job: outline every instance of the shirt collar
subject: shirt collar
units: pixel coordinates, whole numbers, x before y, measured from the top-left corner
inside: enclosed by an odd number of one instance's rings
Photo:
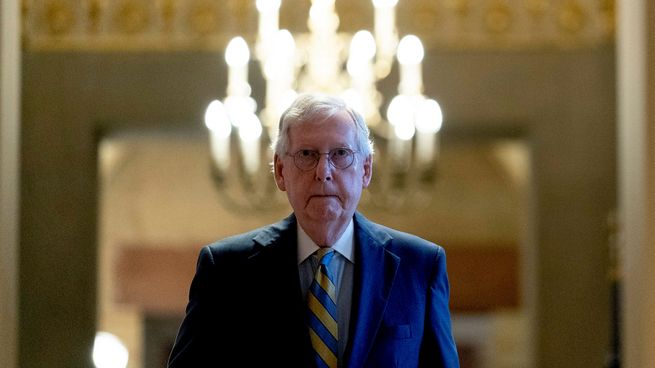
[[[353,252],[354,246],[354,229],[353,220],[351,219],[346,229],[340,237],[331,248],[343,256],[351,262],[354,263],[354,256]],[[297,229],[298,257],[298,264],[299,264],[312,255],[319,248],[301,227],[298,223]]]

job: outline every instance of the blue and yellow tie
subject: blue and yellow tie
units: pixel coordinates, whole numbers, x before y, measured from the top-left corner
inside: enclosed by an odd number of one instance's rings
[[[308,294],[309,320],[309,330],[312,344],[314,351],[314,357],[317,367],[337,368],[338,341],[337,310],[336,301],[336,290],[333,275],[331,275],[327,267],[334,255],[334,250],[330,248],[321,248],[317,252],[320,261]]]

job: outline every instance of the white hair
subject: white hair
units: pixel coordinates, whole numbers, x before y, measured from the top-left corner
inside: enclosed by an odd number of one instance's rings
[[[289,129],[293,126],[310,122],[326,121],[331,117],[341,112],[346,112],[352,119],[356,127],[357,150],[366,157],[374,153],[373,143],[370,139],[370,131],[361,114],[360,114],[351,107],[342,99],[338,97],[315,93],[305,93],[298,96],[288,109],[282,114],[279,123],[279,129],[277,139],[272,144],[275,153],[279,155],[286,154],[289,147]]]

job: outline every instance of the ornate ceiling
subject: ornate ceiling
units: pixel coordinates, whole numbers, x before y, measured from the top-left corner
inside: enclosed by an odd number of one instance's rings
[[[222,50],[230,37],[240,35],[253,42],[257,27],[257,11],[253,0],[22,0],[23,32],[24,46],[31,50],[140,51],[149,50]],[[452,49],[506,48],[585,47],[614,42],[615,0],[400,0],[397,7],[397,20],[399,35],[417,34],[429,48]],[[373,7],[370,0],[336,0],[337,11],[340,17],[340,30],[350,32],[362,29],[373,29]],[[280,27],[296,32],[305,32],[310,0],[282,0],[280,15]]]

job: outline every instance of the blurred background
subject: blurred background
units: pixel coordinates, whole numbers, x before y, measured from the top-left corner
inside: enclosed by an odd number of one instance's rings
[[[374,180],[359,209],[370,219],[423,237],[444,246],[448,258],[453,326],[463,368],[655,367],[655,299],[647,286],[653,281],[653,195],[653,91],[655,6],[646,1],[580,0],[404,0],[396,1],[340,0],[225,1],[211,0],[27,0],[2,2],[2,132],[1,139],[2,261],[0,355],[3,367],[164,367],[183,314],[199,248],[217,239],[277,221],[291,212],[281,193],[276,193],[269,167],[268,140],[275,135],[276,119],[291,90],[315,89],[366,97],[352,101],[364,110],[377,144]],[[360,69],[346,67],[357,48],[349,49],[349,42],[358,30],[368,30],[378,54]],[[433,127],[423,131],[420,105],[404,105],[400,123],[393,120],[392,100],[436,101],[427,115]],[[273,40],[278,29],[288,30],[296,45],[290,59],[274,59],[288,50]],[[417,36],[419,47],[414,59],[402,61],[399,45],[407,34]],[[226,47],[239,35],[247,51],[231,64]],[[220,101],[228,115],[212,115],[207,108],[214,99]],[[238,121],[256,121],[254,133]],[[215,128],[226,121],[228,132],[221,136]],[[397,126],[410,127],[410,136]]]

